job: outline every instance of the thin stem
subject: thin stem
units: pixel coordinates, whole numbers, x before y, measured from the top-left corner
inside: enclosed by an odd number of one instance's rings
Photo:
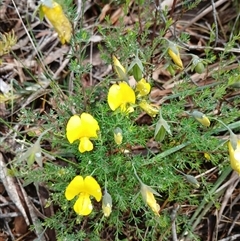
[[[141,184],[143,184],[142,180],[140,179],[137,173],[133,163],[132,164],[132,168],[133,166],[134,173],[136,177],[140,183]]]
[[[215,120],[222,124],[223,126],[227,128],[227,129],[230,133],[231,135],[235,135],[233,132],[225,123],[218,119],[213,117],[208,117]]]

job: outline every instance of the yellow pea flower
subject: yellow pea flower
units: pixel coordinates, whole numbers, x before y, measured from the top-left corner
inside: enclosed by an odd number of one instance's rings
[[[139,104],[139,105],[146,113],[152,117],[154,117],[159,113],[159,109],[156,107],[149,104],[146,100],[142,100]]]
[[[154,196],[154,194],[158,196],[160,196],[155,190],[141,182],[141,193],[144,201],[152,210],[155,214],[159,216],[160,207],[159,204],[158,205]]]
[[[168,49],[167,51],[169,55],[175,64],[182,69],[183,69],[183,67],[182,60],[181,60],[179,51],[177,45],[171,42],[172,43],[169,43]]]
[[[75,203],[73,208],[76,213],[80,215],[89,215],[91,212],[93,208],[90,198],[90,196],[93,196],[99,202],[102,198],[102,194],[101,189],[98,183],[92,176],[88,176],[84,179],[83,177],[78,175],[70,182],[65,191],[65,196],[67,200],[72,200],[75,196],[79,196]]]
[[[75,115],[70,118],[67,124],[66,131],[66,135],[69,142],[72,143],[77,140],[80,140],[79,147],[79,151],[82,153],[86,151],[90,151],[93,149],[93,145],[89,138],[96,138],[98,137],[97,133],[100,129],[98,123],[90,114],[86,113],[82,113],[81,116]]]
[[[72,26],[70,22],[64,13],[62,7],[56,2],[52,0],[41,0],[42,4],[41,3],[40,9],[47,19],[50,21],[58,35],[61,42],[63,44],[66,42],[70,42],[71,37],[72,33]]]
[[[107,189],[105,189],[102,201],[102,209],[105,217],[109,217],[112,211],[112,199],[111,195],[107,192]]]
[[[238,172],[239,176],[240,174],[240,140],[238,140],[236,141],[236,145],[235,150],[233,144],[231,141],[231,137],[230,136],[230,141],[228,143],[229,152],[230,162],[232,169]]]
[[[135,94],[132,88],[125,82],[121,82],[118,84],[113,84],[110,88],[108,94],[108,103],[110,108],[114,111],[119,107],[122,112],[126,112],[128,113],[133,112],[133,108],[128,106],[130,105],[128,104],[135,104],[136,99]]]
[[[118,76],[121,80],[126,80],[126,75],[127,77],[126,70],[122,65],[118,59],[113,55],[112,54],[113,66],[115,71]]]
[[[137,83],[135,91],[139,93],[138,96],[139,97],[145,96],[148,95],[151,89],[151,87],[149,83],[147,82],[146,81],[143,77],[141,80],[137,82]]]

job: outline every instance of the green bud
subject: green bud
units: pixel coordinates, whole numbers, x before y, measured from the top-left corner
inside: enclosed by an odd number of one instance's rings
[[[204,72],[205,68],[202,62],[199,62],[195,67],[195,71],[200,74],[202,74]]]
[[[192,66],[191,70],[193,70],[194,69],[197,73],[202,74],[204,72],[205,68],[204,64],[204,60],[195,55],[191,55],[193,56],[192,61]]]
[[[169,64],[167,68],[167,69],[172,76],[175,76],[175,71],[172,65],[173,64]]]
[[[143,75],[142,76],[142,71],[141,70],[137,64],[136,63],[133,67],[133,75],[136,81],[140,81],[141,80]]]
[[[163,118],[161,114],[161,111],[160,114],[160,118],[157,123],[156,126],[154,135],[154,139],[157,141],[162,142],[164,139],[167,131],[171,136],[172,134],[170,128],[170,126],[168,124]]]
[[[184,176],[187,182],[188,182],[197,188],[201,187],[200,186],[199,182],[197,180],[194,176],[186,174],[184,174]]]

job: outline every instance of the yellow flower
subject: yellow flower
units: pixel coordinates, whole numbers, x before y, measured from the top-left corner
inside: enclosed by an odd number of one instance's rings
[[[158,108],[153,106],[148,103],[147,102],[146,100],[142,100],[139,105],[147,114],[153,117],[155,117],[159,112]]]
[[[70,143],[72,143],[77,140],[80,140],[79,147],[79,151],[82,153],[86,151],[90,151],[93,149],[93,145],[89,138],[97,138],[97,133],[100,129],[98,123],[90,114],[86,113],[82,113],[81,116],[75,115],[70,118],[67,124],[66,131],[67,138]]]
[[[114,131],[114,139],[116,144],[119,145],[122,143],[123,137],[121,128],[117,127]]]
[[[169,55],[175,64],[182,69],[183,69],[183,67],[182,60],[181,60],[179,51],[177,46],[175,46],[177,45],[173,43],[169,43],[168,52]]]
[[[156,196],[160,196],[157,192],[150,187],[146,185],[143,183],[141,183],[141,193],[144,201],[152,210],[155,214],[159,216],[160,207],[159,204],[157,204],[156,200],[153,194],[158,195]]]
[[[240,140],[237,140],[237,144],[235,149],[234,151],[233,144],[232,146],[231,139],[228,143],[229,153],[230,158],[230,162],[232,169],[238,172],[239,175],[240,173]]]
[[[93,196],[98,202],[101,200],[102,196],[101,188],[100,187],[96,180],[91,176],[87,176],[84,180],[82,176],[76,176],[69,184],[66,189],[65,194],[65,196],[67,200],[72,200],[75,196],[79,196],[75,203],[73,209],[74,207],[75,212],[80,215],[89,215],[91,212],[93,208],[90,198],[90,196]]]
[[[122,112],[126,112],[128,113],[133,112],[133,108],[126,105],[131,104],[135,104],[136,99],[135,94],[132,88],[125,82],[121,82],[118,84],[113,84],[110,88],[108,94],[108,103],[110,108],[114,111],[119,107]]]
[[[113,55],[112,57],[114,70],[115,70],[118,76],[121,80],[126,80],[126,71],[125,69],[117,58]]]
[[[148,95],[150,91],[151,87],[149,83],[148,84],[144,78],[143,78],[137,83],[135,91],[138,92],[139,92],[138,97],[140,97]]]
[[[58,35],[61,42],[63,44],[66,42],[70,42],[71,37],[72,33],[72,26],[70,22],[66,16],[65,15],[61,6],[57,2],[50,0],[42,0],[41,9],[42,12],[49,21],[50,21]]]
[[[105,217],[109,217],[112,211],[112,198],[110,194],[108,193],[106,189],[105,190],[102,201],[102,206],[103,212]]]

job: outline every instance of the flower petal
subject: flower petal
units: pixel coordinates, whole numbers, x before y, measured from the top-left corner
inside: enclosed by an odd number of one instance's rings
[[[142,183],[141,186],[141,192],[143,199],[146,204],[148,204],[148,205],[156,215],[159,215],[160,206],[157,203],[155,198],[153,194],[160,196],[155,190],[148,186]]]
[[[65,191],[65,196],[67,200],[71,200],[77,195],[84,190],[84,184],[83,177],[78,175],[79,176],[77,176],[70,182]]]
[[[85,216],[90,214],[93,208],[89,195],[86,193],[81,193],[79,196],[79,197],[75,203],[73,209],[74,207],[75,212],[80,215],[84,215]]]
[[[99,203],[100,199],[101,201],[102,195],[101,189],[97,181],[91,176],[87,176],[84,180],[84,184],[85,192],[94,197],[95,197],[95,198]]]
[[[113,61],[113,65],[116,72],[119,78],[123,80],[126,79],[126,71],[125,69],[117,58],[113,55],[112,57]]]
[[[82,137],[80,140],[79,146],[79,150],[82,154],[83,153],[86,151],[91,151],[93,149],[93,145],[91,141],[90,141],[88,137]]]
[[[67,124],[66,131],[67,138],[70,143],[72,143],[76,140],[78,140],[81,136],[80,137],[81,127],[81,120],[79,116],[77,115],[73,115],[69,120]]]
[[[151,87],[149,83],[148,84],[144,78],[143,78],[137,83],[135,91],[136,90],[138,93],[139,91],[138,97],[140,97],[148,95],[150,91]]]
[[[135,104],[136,98],[135,94],[132,88],[125,82],[120,82],[119,84],[121,95],[122,103],[130,103]]]
[[[83,137],[89,137],[97,138],[97,131],[101,130],[100,129],[98,123],[94,118],[93,116],[87,113],[82,113],[81,116],[81,127],[80,136]]]
[[[42,11],[53,26],[55,30],[58,34],[60,40],[63,45],[66,42],[70,42],[71,37],[72,33],[72,26],[68,19],[64,13],[62,7],[57,2],[53,1],[52,1],[51,5],[53,5],[51,7],[47,5],[42,4],[41,7]]]
[[[109,88],[108,97],[108,102],[109,106],[111,109],[111,110],[115,111],[122,103],[122,97],[121,93],[120,86],[116,84],[114,84]]]
[[[234,150],[230,141],[228,142],[229,152],[230,162],[232,169],[238,172],[239,175],[240,173],[240,140],[237,141],[237,146],[236,150]]]
[[[175,45],[177,44],[170,43],[169,45],[168,52],[169,56],[170,56],[174,63],[182,69],[183,69],[183,67],[182,60],[181,60],[179,51],[177,46]]]
[[[147,102],[146,100],[142,100],[139,104],[139,105],[149,116],[154,117],[159,113],[159,109],[158,108],[153,106],[148,103]]]

